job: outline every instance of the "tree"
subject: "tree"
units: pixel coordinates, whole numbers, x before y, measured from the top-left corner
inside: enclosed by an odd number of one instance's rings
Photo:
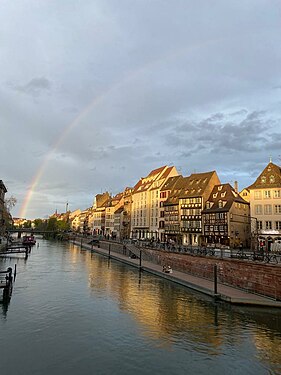
[[[13,196],[5,198],[5,206],[8,212],[10,213],[11,209],[16,205],[17,201],[17,199]]]

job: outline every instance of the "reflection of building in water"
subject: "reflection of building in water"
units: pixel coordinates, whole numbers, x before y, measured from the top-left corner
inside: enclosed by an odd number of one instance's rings
[[[281,374],[281,366],[280,362],[281,356],[281,338],[280,333],[277,337],[277,335],[269,335],[269,334],[265,332],[264,335],[256,334],[254,336],[254,343],[258,351],[258,354],[260,358],[263,362],[267,362],[271,364],[272,365],[274,365],[279,366],[275,369],[280,371],[277,372]]]
[[[145,329],[145,333],[155,339],[164,337],[167,343],[172,336],[174,340],[177,335],[182,337],[186,336],[186,341],[191,342],[196,342],[201,345],[207,350],[216,351],[221,347],[223,335],[219,333],[220,328],[215,323],[215,310],[209,305],[189,295],[187,291],[168,284],[157,278],[146,275],[139,285],[139,273],[131,269],[124,265],[117,265],[112,262],[108,262],[103,258],[95,254],[85,253],[85,261],[89,270],[89,285],[94,294],[98,294],[106,292],[115,298],[118,298],[120,309],[130,313]],[[120,267],[124,268],[120,273]],[[115,272],[114,267],[118,267]],[[110,272],[107,271],[109,266]]]

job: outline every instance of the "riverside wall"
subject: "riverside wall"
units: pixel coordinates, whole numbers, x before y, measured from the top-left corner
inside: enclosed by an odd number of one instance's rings
[[[264,295],[272,298],[276,300],[281,300],[281,265],[276,265],[266,264],[256,261],[240,260],[236,259],[196,256],[187,254],[173,253],[161,250],[155,250],[146,248],[142,248],[142,259],[160,265],[170,265],[173,269],[191,274],[197,276],[212,280],[214,279],[214,269],[216,264],[217,270],[218,282],[246,290],[249,292]],[[124,245],[113,242],[101,241],[100,246],[105,249],[111,248],[112,251],[130,256],[130,250]]]

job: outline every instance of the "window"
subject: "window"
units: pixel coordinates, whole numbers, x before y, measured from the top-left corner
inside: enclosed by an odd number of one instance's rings
[[[271,196],[271,191],[269,190],[265,190],[264,193],[264,197],[265,199],[269,199]]]
[[[266,221],[265,224],[265,229],[270,230],[272,229],[272,222],[270,221]]]
[[[275,224],[275,229],[277,230],[281,230],[281,221],[276,221]]]
[[[262,214],[262,205],[257,205],[253,206],[255,207],[255,214],[260,215]]]
[[[270,183],[274,183],[275,182],[275,178],[272,174],[270,177]]]
[[[254,191],[254,199],[261,199],[261,191]]]
[[[277,214],[281,214],[281,205],[275,205],[274,208],[274,213]]]
[[[213,193],[213,198],[216,198],[217,197],[217,193],[215,193],[214,195]]]
[[[280,198],[281,197],[280,192],[280,190],[274,190],[274,198]]]
[[[224,207],[223,206],[223,202],[220,200],[219,199],[218,206],[220,208]]]
[[[266,183],[266,177],[264,175],[261,179],[261,181],[263,184]]]
[[[262,222],[263,221],[257,221],[257,228],[258,230],[262,230],[263,229]]]
[[[272,214],[272,205],[264,205],[264,214]]]

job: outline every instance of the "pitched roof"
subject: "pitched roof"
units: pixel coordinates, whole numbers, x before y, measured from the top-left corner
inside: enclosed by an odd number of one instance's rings
[[[164,184],[161,189],[161,191],[171,190],[177,185],[178,181],[182,179],[184,177],[181,175],[176,175],[178,176],[169,177]]]
[[[246,188],[249,189],[257,189],[270,188],[274,188],[281,187],[281,168],[277,165],[271,162],[269,162],[269,163],[266,167],[258,177],[254,183]]]
[[[215,173],[216,175],[216,171],[209,171],[211,172],[195,173],[191,174],[188,178],[185,185],[185,189],[183,189],[182,193],[179,198],[183,198],[201,196],[204,192],[208,185],[210,180]]]
[[[154,182],[158,180],[167,178],[173,167],[171,167],[163,166],[152,171],[145,177],[140,179],[134,187],[133,192],[134,193],[136,193],[146,191],[152,188]],[[161,186],[158,186],[154,188],[158,188]]]
[[[174,185],[171,191],[169,196],[165,202],[164,201],[164,206],[173,205],[174,205],[178,204],[179,198],[180,197],[184,194],[186,190],[186,186],[190,178],[190,176],[188,177],[177,176],[177,177],[181,177],[176,180]]]
[[[223,184],[215,185],[207,201],[208,202],[212,203],[211,207],[210,208],[206,208],[206,206],[202,211],[203,215],[204,213],[219,212],[225,212],[229,211],[231,207],[234,202],[241,203],[246,205],[250,204],[242,198],[229,183],[225,183],[227,184]],[[223,206],[221,208],[219,202],[223,202]]]

